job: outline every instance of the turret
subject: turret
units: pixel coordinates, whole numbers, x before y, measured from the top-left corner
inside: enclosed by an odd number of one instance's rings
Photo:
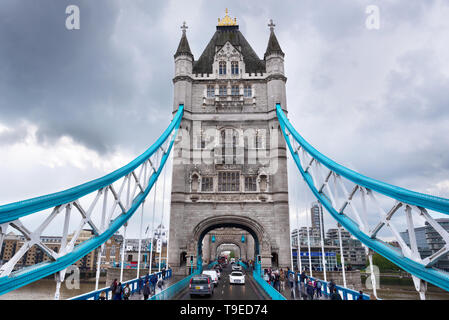
[[[281,48],[274,32],[274,28],[275,24],[270,19],[270,35],[266,51],[264,57],[266,64],[266,71],[268,75],[267,82],[267,86],[268,104],[269,110],[275,109],[276,103],[280,103],[283,109],[286,110],[286,93],[285,84],[287,79],[284,74],[284,53]]]
[[[186,35],[186,31],[187,27],[185,21],[181,27],[182,31],[182,36],[176,52],[174,56],[175,62],[175,76],[173,80],[174,84],[174,110],[176,111],[179,105],[180,104],[184,104],[185,110],[191,110],[191,96],[192,74],[193,64],[194,58],[191,52],[189,44]]]

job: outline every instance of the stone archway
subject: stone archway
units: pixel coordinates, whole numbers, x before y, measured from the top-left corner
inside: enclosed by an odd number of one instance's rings
[[[236,246],[239,249],[238,258],[240,258],[244,259],[246,255],[245,249],[243,249],[241,245],[235,242],[231,241],[223,241],[215,245],[215,252],[211,252],[211,254],[214,254],[215,258],[215,260],[218,256],[218,249],[223,246],[227,245],[227,244]]]
[[[260,223],[253,219],[245,216],[231,215],[222,215],[220,216],[213,216],[203,220],[194,227],[190,242],[189,243],[189,254],[193,255],[196,259],[196,264],[202,264],[202,241],[205,235],[210,231],[220,228],[225,228],[229,227],[242,229],[250,233],[254,240],[254,256],[259,255],[261,256],[261,260],[262,268],[271,267],[271,241],[269,236],[264,227]]]

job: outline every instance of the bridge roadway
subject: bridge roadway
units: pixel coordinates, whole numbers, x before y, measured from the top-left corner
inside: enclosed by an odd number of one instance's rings
[[[191,297],[188,288],[184,289],[180,294],[175,297],[175,299],[180,300],[263,300],[267,298],[260,288],[255,282],[252,278],[252,276],[250,273],[246,273],[246,280],[244,285],[231,285],[229,282],[229,275],[231,272],[231,264],[228,264],[221,273],[221,278],[217,286],[214,290],[214,294],[210,297],[204,296],[195,296]],[[241,271],[245,273],[244,269]]]

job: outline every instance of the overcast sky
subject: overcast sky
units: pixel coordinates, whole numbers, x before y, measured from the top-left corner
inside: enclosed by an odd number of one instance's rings
[[[371,177],[414,190],[449,197],[449,21],[449,3],[445,1],[368,0],[272,1],[216,1],[72,0],[68,1],[42,0],[37,1],[1,0],[0,9],[0,205],[61,190],[98,177],[127,163],[153,143],[170,121],[173,101],[173,59],[181,34],[180,26],[184,20],[188,24],[187,36],[194,56],[197,60],[214,32],[218,17],[222,17],[227,6],[231,17],[237,17],[240,29],[259,57],[263,57],[269,36],[268,20],[273,19],[276,25],[275,31],[285,56],[289,118],[301,134],[320,151],[338,162]],[[65,8],[72,4],[80,6],[80,30],[67,30]],[[367,5],[377,5],[380,10],[380,30],[370,30],[365,26]]]

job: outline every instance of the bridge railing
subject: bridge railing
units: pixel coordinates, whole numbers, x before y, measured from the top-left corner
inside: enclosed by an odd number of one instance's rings
[[[247,265],[243,262],[242,261],[238,261],[239,266],[240,264],[246,271],[248,269],[248,265]]]
[[[106,287],[101,289],[82,294],[68,299],[69,300],[99,300],[100,295],[103,291],[107,300],[113,300],[113,294],[111,291],[110,287]],[[146,276],[141,277],[133,279],[122,283],[122,289],[128,284],[130,288],[131,294],[136,293],[139,289],[139,280],[141,280],[142,286],[140,289],[143,289],[144,279],[145,281]],[[157,279],[161,279],[163,275],[163,271],[155,273],[149,276],[149,280],[153,277],[157,277]],[[172,269],[167,269],[165,275],[164,279],[168,279],[172,277]]]
[[[361,295],[358,291],[341,286],[337,285],[333,285],[342,298],[342,300],[358,300],[359,296]],[[322,294],[323,294],[329,298],[331,294],[330,289],[330,282],[315,278],[311,276],[307,276],[307,279],[313,281],[320,281],[322,285],[321,290]],[[289,270],[288,275],[292,274],[295,276],[296,282],[299,286],[301,284],[300,275],[301,274],[296,274]],[[366,294],[362,294],[363,298],[363,300],[370,300],[370,296]],[[302,284],[305,286],[305,283]]]
[[[171,299],[175,296],[181,291],[185,289],[189,284],[191,278],[196,275],[200,274],[200,270],[196,270],[195,272],[183,279],[170,286],[159,293],[155,295],[154,295],[148,300],[167,300]]]

